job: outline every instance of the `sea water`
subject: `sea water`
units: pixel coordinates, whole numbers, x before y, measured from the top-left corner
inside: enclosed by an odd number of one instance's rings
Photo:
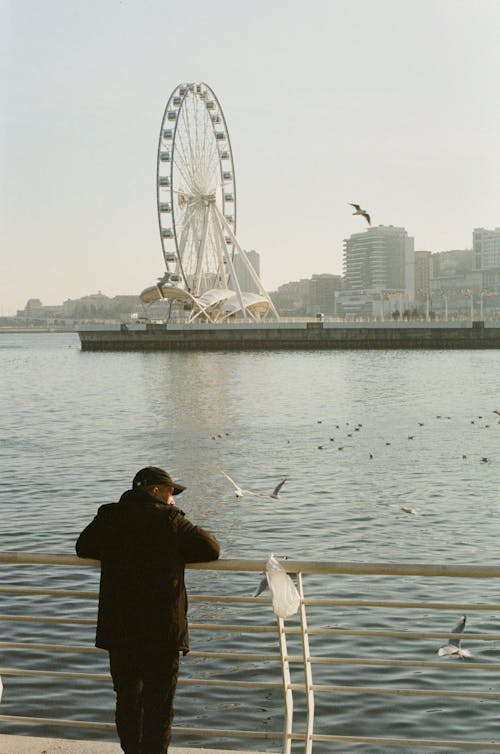
[[[74,541],[102,503],[116,501],[142,465],[160,465],[188,488],[177,500],[190,520],[212,531],[222,543],[221,558],[266,559],[270,552],[295,560],[499,565],[500,503],[500,397],[500,351],[373,351],[182,353],[81,353],[77,334],[0,334],[1,383],[0,486],[1,551],[74,554]],[[497,701],[340,694],[316,695],[316,732],[346,735],[500,740]],[[113,694],[110,682],[4,676],[3,714],[113,722]],[[175,726],[276,730],[282,727],[282,692],[180,686],[177,693]],[[328,598],[390,599],[459,603],[500,603],[498,583],[472,581],[333,576],[305,578],[306,595]],[[367,668],[345,665],[313,665],[315,684],[497,691],[496,673],[470,672],[471,662],[498,663],[497,644],[469,645],[476,657],[468,663],[455,662],[447,676],[424,668]],[[452,631],[458,613],[337,607],[309,609],[309,624],[326,628]],[[440,642],[310,636],[314,656],[434,660]],[[97,590],[99,569],[3,565],[0,572],[5,585]],[[75,651],[62,653],[3,651],[0,666],[104,674],[108,671],[105,655]],[[1,640],[92,647],[94,627],[1,621]],[[182,663],[181,678],[280,681],[279,665],[188,659]],[[1,613],[95,618],[96,600],[2,595]],[[193,651],[277,652],[276,636],[227,631],[192,633]],[[252,596],[261,578],[257,573],[188,572],[189,591]],[[230,607],[193,602],[190,609],[191,622],[274,623],[270,608]],[[278,750],[280,743],[183,736],[174,744]],[[9,725],[5,732],[115,739],[114,733]],[[500,632],[500,612],[470,612],[466,629],[473,633]],[[238,499],[222,470],[258,496]],[[277,501],[268,497],[278,481],[287,478]],[[318,754],[335,750],[332,744],[314,744]],[[298,694],[296,716],[299,723],[304,711]],[[384,747],[369,746],[366,752],[383,754]],[[360,751],[360,746],[342,746],[341,752]]]

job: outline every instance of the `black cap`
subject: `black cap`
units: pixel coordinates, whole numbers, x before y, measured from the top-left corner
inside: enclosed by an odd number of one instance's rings
[[[133,480],[133,489],[144,487],[148,485],[168,485],[173,487],[173,495],[178,495],[187,488],[174,482],[169,474],[161,468],[150,466],[142,469],[136,474]]]

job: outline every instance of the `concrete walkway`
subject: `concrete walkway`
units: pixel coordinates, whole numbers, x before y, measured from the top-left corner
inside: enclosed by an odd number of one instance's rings
[[[64,739],[39,738],[24,736],[13,736],[0,734],[0,754],[123,754],[118,743]],[[175,747],[171,747],[168,754],[246,754],[242,751]],[[257,751],[250,754],[259,754]]]

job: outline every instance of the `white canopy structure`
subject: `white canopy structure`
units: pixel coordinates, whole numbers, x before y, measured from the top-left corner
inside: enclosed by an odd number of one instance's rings
[[[161,124],[157,165],[157,197],[159,228],[166,270],[157,285],[146,288],[140,296],[143,303],[150,304],[161,299],[167,300],[171,309],[178,304],[188,320],[219,322],[235,315],[251,322],[270,316],[280,318],[248,257],[236,239],[236,189],[231,145],[223,111],[214,93],[208,85],[199,82],[176,86],[168,101]]]

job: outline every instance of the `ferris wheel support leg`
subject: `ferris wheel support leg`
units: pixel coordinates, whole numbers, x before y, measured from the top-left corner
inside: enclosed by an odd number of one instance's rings
[[[221,243],[222,247],[224,250],[226,261],[234,281],[239,302],[243,313],[244,319],[247,320],[249,315],[244,304],[242,293],[237,276],[235,272],[231,256],[228,252],[226,241],[225,241],[223,228],[221,224],[220,218],[223,219],[221,214],[217,207],[214,204],[214,211],[213,215]]]
[[[257,286],[259,291],[268,301],[270,305],[270,309],[277,319],[279,319],[279,315],[273,303],[250,262],[245,252],[241,247],[236,238],[231,228],[216,206],[215,210],[224,228],[228,233],[234,246],[238,251],[244,264],[248,271],[253,281]]]

